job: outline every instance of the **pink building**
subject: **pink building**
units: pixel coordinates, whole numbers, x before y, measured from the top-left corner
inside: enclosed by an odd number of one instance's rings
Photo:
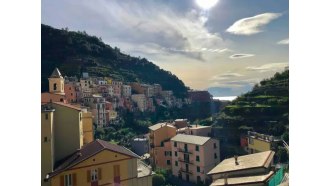
[[[210,179],[207,174],[208,172],[220,162],[220,158],[219,141],[215,139],[208,137],[197,136],[193,135],[178,134],[171,139],[172,161],[172,174],[177,177],[186,181],[196,183],[205,183],[206,179]]]
[[[75,102],[77,102],[77,93],[78,87],[76,87],[75,83],[66,83],[64,86],[64,90],[66,97],[67,100],[72,103]]]

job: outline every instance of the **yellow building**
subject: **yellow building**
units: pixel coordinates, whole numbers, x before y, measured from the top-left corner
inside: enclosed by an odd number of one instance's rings
[[[266,134],[261,134],[254,132],[248,132],[248,137],[247,135],[248,141],[248,151],[250,154],[255,153],[267,151],[274,150],[276,143],[280,142],[282,140],[277,139],[273,136],[265,135]]]
[[[93,136],[92,125],[90,117],[91,113],[86,111],[84,112],[78,107],[60,102],[55,102],[42,105],[41,116],[41,148],[42,152],[41,156],[42,162],[42,169],[41,174],[42,180],[47,173],[51,172],[58,161],[70,155],[75,151],[83,146],[85,139],[85,144],[89,142],[93,141]],[[42,181],[42,185],[50,185],[45,183]],[[84,114],[85,118],[82,117]]]
[[[52,172],[47,175],[47,180],[51,186],[99,186],[104,185],[138,186],[152,186],[152,175],[153,173],[150,168],[140,161],[140,157],[126,148],[100,140],[96,140],[82,147],[81,149],[74,152],[68,157],[64,159],[60,165]]]
[[[154,167],[167,169],[171,169],[171,154],[172,156],[171,144],[170,139],[176,135],[176,127],[169,123],[160,123],[149,127],[150,132],[149,136],[150,150],[150,156],[151,162]]]
[[[82,114],[82,118],[83,132],[83,143],[84,145],[89,143],[93,141],[94,140],[93,127],[93,117],[91,112],[84,111]]]
[[[55,68],[53,72],[49,78],[48,77],[49,83],[49,92],[52,93],[64,95],[64,79],[61,74],[58,68]]]
[[[54,112],[55,110],[50,108],[42,107],[41,114],[41,134],[42,132],[41,139],[41,151],[42,155],[41,160],[41,177],[44,178],[46,174],[52,171],[54,166],[54,138],[53,131],[54,133],[53,124],[53,120]],[[42,185],[48,186],[49,184],[45,183],[44,184],[42,180]]]

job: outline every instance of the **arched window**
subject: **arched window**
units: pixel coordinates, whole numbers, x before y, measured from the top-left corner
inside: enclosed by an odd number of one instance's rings
[[[53,90],[57,90],[57,84],[55,82],[53,85]]]

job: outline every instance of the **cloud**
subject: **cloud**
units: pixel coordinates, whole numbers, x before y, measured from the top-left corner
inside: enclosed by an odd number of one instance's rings
[[[240,77],[243,77],[244,75],[237,73],[233,73],[230,72],[226,73],[214,76],[209,80],[213,81],[226,80],[228,79]]]
[[[287,66],[288,68],[288,63],[271,63],[267,64],[259,66],[254,66],[246,67],[247,70],[253,71],[266,72],[273,71],[277,71],[284,70]]]
[[[285,40],[278,41],[277,44],[282,45],[289,45],[289,39],[283,39]]]
[[[230,56],[231,59],[244,58],[248,57],[252,57],[255,55],[253,54],[234,54]]]
[[[244,18],[237,21],[226,30],[228,32],[232,34],[239,35],[251,35],[263,32],[262,28],[273,20],[274,20],[281,16],[283,14],[277,13],[263,13],[265,14],[261,14],[251,17]]]
[[[119,43],[127,46],[145,45],[144,48],[152,46],[157,46],[146,50],[152,50],[152,53],[157,53],[177,54],[196,59],[201,60],[204,52],[222,53],[227,50],[224,46],[224,42],[220,34],[210,32],[206,27],[206,23],[208,18],[201,14],[195,10],[191,10],[187,12],[181,12],[175,11],[165,4],[156,2],[148,1],[142,4],[135,1],[111,1],[99,0],[95,1],[85,1],[76,6],[83,6],[84,12],[88,12],[93,15],[92,18],[80,14],[91,27],[95,19],[104,26],[99,32],[103,32],[102,37],[104,41],[109,41],[109,43]],[[127,48],[123,48],[120,44],[119,47],[130,53],[134,53],[135,49],[131,50]]]

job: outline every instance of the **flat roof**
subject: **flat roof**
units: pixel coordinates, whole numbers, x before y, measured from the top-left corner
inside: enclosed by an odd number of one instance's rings
[[[242,156],[238,156],[237,161],[238,161],[238,165],[236,165],[234,157],[226,159],[221,162],[208,173],[209,175],[212,174],[216,174],[229,172],[238,171],[246,169],[256,168],[263,167],[269,167],[270,163],[274,156],[275,152],[273,151],[267,151],[263,152],[252,154]]]
[[[205,143],[212,138],[209,137],[206,137],[193,135],[179,134],[178,134],[172,138],[171,137],[171,141],[175,141],[180,142],[193,144],[200,145],[206,144]]]
[[[166,127],[164,126],[175,128],[171,123],[159,123],[154,125],[153,125],[149,127],[149,129],[154,131],[157,130],[162,127]]]
[[[271,171],[267,174],[263,175],[251,176],[245,177],[227,178],[227,182],[225,185],[225,179],[218,179],[213,182],[210,186],[219,186],[230,185],[247,184],[252,184],[261,183],[267,181],[274,173],[275,172]]]

